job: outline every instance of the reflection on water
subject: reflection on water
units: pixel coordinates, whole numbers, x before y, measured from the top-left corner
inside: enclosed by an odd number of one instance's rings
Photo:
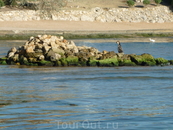
[[[15,66],[7,66],[1,65],[0,70],[0,128],[5,130],[36,129],[44,130],[45,129],[74,129],[79,130],[90,129],[110,129],[108,130],[118,129],[122,130],[127,129],[173,129],[173,123],[172,119],[173,111],[173,66],[157,67],[100,67],[37,67]],[[136,52],[148,50],[158,52],[154,55],[161,56],[156,48],[163,48],[162,51],[163,56],[167,58],[171,58],[172,54],[166,52],[173,45],[170,43],[151,45],[148,43],[144,44],[140,43],[134,43],[130,44],[122,44],[125,51],[132,52],[134,47],[140,48]],[[101,44],[86,43],[89,45],[95,46],[100,49],[108,50],[117,46],[111,43],[99,43]],[[4,45],[0,44],[2,50],[4,50]],[[82,44],[80,41],[76,44]],[[1,52],[0,50],[0,55],[4,55]]]

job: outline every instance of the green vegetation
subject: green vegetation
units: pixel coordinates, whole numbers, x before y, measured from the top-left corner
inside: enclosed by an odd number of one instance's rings
[[[127,3],[129,7],[133,7],[135,4],[136,3],[132,0],[128,0]]]
[[[0,64],[3,65],[7,65],[6,60],[2,60],[4,61],[0,61]]]
[[[117,66],[119,65],[118,59],[116,58],[108,58],[110,59],[99,60],[98,62],[98,66],[104,66],[108,67]]]
[[[0,1],[0,8],[4,6],[5,5],[3,1],[1,0]]]
[[[55,64],[53,62],[45,60],[43,60],[39,62],[38,65],[41,66],[53,66]]]
[[[152,37],[172,37],[173,34],[171,33],[137,33],[132,36],[133,37],[149,37],[147,38]]]
[[[161,0],[154,0],[157,5],[161,3],[163,1]]]
[[[150,4],[150,0],[144,0],[143,3],[145,5],[149,5]]]
[[[130,60],[124,59],[119,59],[119,66],[136,66],[136,64]]]
[[[159,65],[167,65],[169,61],[163,58],[156,58],[155,60],[158,66]]]
[[[26,35],[28,34],[22,35],[15,35],[11,34],[8,34],[4,35],[0,35],[0,40],[24,40],[28,39],[28,37],[34,36],[32,35]]]
[[[4,0],[2,1],[6,4],[5,5],[13,6],[11,7],[25,8],[35,10],[40,10],[40,14],[41,13],[48,16],[52,11],[56,11],[63,7],[67,5],[67,1],[65,0]],[[0,0],[1,1],[3,0]]]
[[[68,62],[67,62],[66,58],[62,58],[59,60],[62,66],[68,66]]]
[[[26,8],[36,10],[40,10],[41,13],[46,12],[46,15],[50,15],[48,14],[52,11],[57,11],[64,7],[75,7],[77,6],[81,7],[85,7],[85,9],[90,9],[96,7],[100,7],[105,8],[105,4],[106,6],[106,8],[117,8],[121,5],[122,6],[126,6],[127,4],[130,8],[131,7],[135,5],[135,0],[126,0],[126,2],[122,0],[113,0],[115,1],[109,0],[94,0],[90,1],[78,0],[0,0],[2,1],[7,5],[13,6],[21,8]],[[163,3],[166,3],[170,5],[171,5],[171,2],[173,6],[173,0],[151,0],[154,1],[155,1],[156,4],[160,4],[163,1]],[[143,1],[148,1],[149,3],[149,0],[145,0]],[[69,8],[65,8],[67,9]]]
[[[13,6],[17,6],[17,0],[4,0],[5,5]]]
[[[7,57],[1,58],[0,59],[0,65],[17,65],[36,66],[61,66],[65,67],[72,66],[83,66],[102,67],[106,67],[125,66],[151,66],[162,65],[160,66],[169,65],[173,65],[173,60],[169,60],[169,61],[163,58],[154,58],[152,55],[144,53],[145,54],[139,55],[132,54],[128,55],[123,55],[126,57],[114,57],[106,59],[101,60],[97,59],[88,59],[84,61],[80,60],[77,56],[70,56],[66,58],[62,58],[59,60],[53,62],[51,61],[43,60],[35,62],[30,61],[25,57],[21,57],[21,59],[20,60],[15,62],[10,60],[10,58],[5,58]]]
[[[0,65],[7,65],[7,61],[6,63],[7,58],[5,57],[1,58],[0,59]]]
[[[69,66],[77,66],[79,62],[78,59],[78,57],[74,56],[70,56],[66,58],[66,60]]]
[[[140,55],[132,55],[131,57],[131,61],[135,63],[137,65],[148,66],[152,66],[156,65],[156,62],[153,56],[149,54],[144,54]],[[162,62],[161,60],[160,63]]]
[[[65,37],[68,39],[82,39],[86,38],[84,39],[91,38],[129,38],[132,36],[128,34],[127,35],[121,34],[114,34],[112,33],[108,34],[104,33],[106,34],[102,33],[88,34],[77,34],[69,33],[65,33],[64,36]]]
[[[98,64],[98,60],[89,60],[88,65],[91,66],[97,66]]]
[[[96,39],[105,38],[138,38],[147,37],[145,38],[154,37],[172,37],[173,35],[173,33],[163,33],[165,32],[161,33],[134,33],[132,32],[133,33],[120,34],[122,33],[118,34],[113,32],[107,33],[103,34],[105,33],[98,33],[100,32],[92,34],[84,33],[83,34],[79,32],[78,34],[73,34],[73,32],[70,33],[64,33],[63,36],[67,38],[65,39],[93,39],[98,38]],[[34,35],[39,35],[35,33],[30,33],[32,34],[14,34],[0,35],[0,40],[25,40]],[[48,31],[48,34],[55,34],[56,32],[49,33]],[[61,33],[59,36],[62,35]]]

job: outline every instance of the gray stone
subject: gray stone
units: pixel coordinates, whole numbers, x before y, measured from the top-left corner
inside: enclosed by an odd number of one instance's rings
[[[66,52],[62,49],[58,48],[52,48],[52,51],[59,54],[64,54]]]
[[[17,50],[14,46],[13,49],[12,47],[10,51],[15,53]]]
[[[60,54],[54,53],[55,54],[50,56],[50,61],[56,61],[60,59],[61,57],[61,55]]]
[[[43,51],[44,53],[48,53],[48,51],[49,51],[51,47],[47,45],[46,45],[44,46],[43,47]]]
[[[45,56],[44,55],[40,55],[39,58],[39,60],[44,60],[45,58]]]
[[[34,47],[32,46],[27,46],[26,49],[26,53],[33,53],[34,51]]]
[[[52,49],[50,49],[47,54],[46,57],[46,59],[48,59],[52,56],[56,54],[55,53]]]
[[[15,62],[19,61],[19,54],[15,54],[13,58],[14,63]]]
[[[15,52],[9,52],[7,56],[9,58],[14,56]]]

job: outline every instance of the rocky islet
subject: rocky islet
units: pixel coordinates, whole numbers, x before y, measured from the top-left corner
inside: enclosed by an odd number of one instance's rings
[[[8,64],[9,65],[18,65],[39,66],[98,66],[103,67],[103,66],[107,67],[120,66],[147,66],[164,65],[168,65],[173,63],[172,61],[169,61],[163,58],[155,58],[151,55],[145,53],[141,55],[131,54],[117,53],[113,51],[106,51],[106,50],[101,52],[97,49],[92,47],[82,46],[76,46],[76,44],[72,41],[65,40],[63,36],[43,35],[37,35],[39,36],[31,37],[23,46],[19,46],[18,48],[14,47],[9,50],[6,57],[0,58],[0,64],[4,65]]]

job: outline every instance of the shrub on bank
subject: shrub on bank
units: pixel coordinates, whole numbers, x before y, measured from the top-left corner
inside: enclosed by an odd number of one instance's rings
[[[132,0],[128,0],[127,3],[129,7],[133,7],[135,4],[136,3]]]
[[[163,1],[161,0],[154,0],[154,1],[157,5],[161,3]]]
[[[13,6],[17,6],[17,1],[15,0],[4,0],[5,5]]]
[[[4,6],[5,5],[3,1],[1,0],[0,1],[0,8]]]
[[[144,0],[143,3],[145,5],[149,5],[150,4],[150,0]]]

